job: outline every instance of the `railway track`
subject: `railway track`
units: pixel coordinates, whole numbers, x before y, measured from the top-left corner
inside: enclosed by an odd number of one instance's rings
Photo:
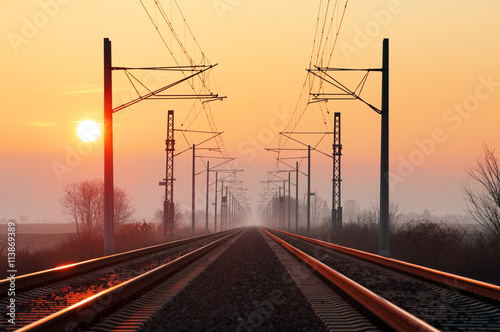
[[[165,309],[165,314],[155,318],[145,331],[180,331],[203,330],[226,331],[280,330],[301,331],[387,331],[391,330],[418,331],[437,331],[437,329],[363,288],[352,284],[346,285],[345,279],[341,276],[331,279],[306,268],[300,261],[308,261],[309,266],[324,272],[327,268],[321,268],[321,263],[293,252],[293,248],[264,230],[250,229],[245,234],[193,283],[179,294],[178,298]],[[311,319],[312,312],[317,319]]]
[[[56,269],[20,277],[21,292],[15,296],[19,303],[16,328],[22,331],[97,331],[124,330],[164,331],[181,330],[248,331],[265,329],[276,330],[318,331],[323,330],[346,331],[443,331],[500,331],[499,287],[435,271],[272,229],[245,228],[231,232],[218,233],[216,238],[205,236],[149,248],[143,250],[75,264],[65,269]],[[2,325],[0,330],[13,330],[12,326]],[[6,285],[1,280],[0,290]]]
[[[266,230],[270,236],[274,237],[282,246],[287,247],[298,259],[308,261],[309,267],[329,272],[333,271],[340,273],[356,283],[372,291],[375,295],[384,299],[437,330],[454,331],[500,331],[500,287],[454,275],[343,247],[277,230]],[[361,298],[356,296],[358,302]]]
[[[209,251],[212,246],[216,247],[231,238],[236,232],[225,232],[200,236],[104,257],[90,260],[61,267],[20,276],[16,278],[16,314],[15,325],[8,323],[7,316],[3,317],[0,327],[0,331],[9,331],[26,327],[34,330],[39,329],[37,322],[57,313],[68,312],[68,308],[78,307],[79,316],[84,317],[85,307],[81,302],[91,302],[90,298],[95,297],[94,306],[87,312],[97,313],[100,306],[104,309],[110,300],[109,289],[119,289],[119,286],[150,272],[160,266],[164,266],[174,262],[173,266],[177,268],[191,259],[189,255],[204,248],[201,252]],[[0,280],[1,307],[6,308],[8,304],[7,291],[9,287],[9,279]],[[120,291],[123,297],[128,293]],[[77,320],[73,319],[69,327]]]

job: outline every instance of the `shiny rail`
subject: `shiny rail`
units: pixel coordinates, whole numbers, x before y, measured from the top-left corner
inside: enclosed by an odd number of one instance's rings
[[[349,296],[393,329],[401,331],[440,331],[430,325],[400,308],[350,279],[337,272],[328,266],[292,246],[283,240],[275,236],[265,229],[262,230],[286,249],[293,255],[306,264],[315,271],[338,287]]]
[[[107,256],[97,258],[50,269],[22,275],[16,277],[16,290],[21,291],[41,284],[58,280],[74,276],[79,274],[93,271],[105,267],[117,264],[159,252],[195,242],[216,235],[212,233],[187,239],[183,239],[153,246]],[[7,294],[10,283],[10,279],[2,279],[0,282],[0,295]],[[224,234],[231,231],[225,231],[217,234]]]
[[[500,301],[500,287],[495,285],[468,278],[441,271],[381,256],[341,246],[315,239],[276,229],[272,230],[324,247],[353,256],[357,257],[370,262],[375,263],[408,273],[417,276],[443,284],[451,287],[482,296],[493,300]]]
[[[163,265],[92,296],[71,306],[23,327],[16,331],[59,331],[72,330],[76,329],[79,325],[91,323],[97,315],[108,310],[113,306],[121,304],[137,295],[142,293],[146,289],[163,279],[175,273],[213,250],[225,242],[229,240],[244,230],[239,230],[232,232],[224,237]]]

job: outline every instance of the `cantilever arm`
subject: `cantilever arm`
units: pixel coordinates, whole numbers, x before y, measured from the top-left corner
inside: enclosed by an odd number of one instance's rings
[[[215,65],[208,67],[193,74],[185,77],[184,78],[172,83],[165,86],[149,93],[132,100],[115,108],[113,108],[112,112],[115,113],[139,102],[146,99],[157,96],[160,93],[185,81],[206,71],[214,67]]]

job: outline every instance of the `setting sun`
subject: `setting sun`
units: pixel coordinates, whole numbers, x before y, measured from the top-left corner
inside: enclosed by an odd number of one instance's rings
[[[77,128],[77,134],[78,136],[82,141],[89,142],[95,141],[99,137],[100,133],[100,128],[98,123],[92,120],[87,120],[80,122],[80,123]]]

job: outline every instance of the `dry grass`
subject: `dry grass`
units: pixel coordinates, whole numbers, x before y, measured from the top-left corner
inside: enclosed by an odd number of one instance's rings
[[[16,235],[16,267],[19,275],[47,269],[68,264],[99,257],[104,256],[102,233],[42,234],[27,234],[21,233],[21,227],[17,227],[18,231]],[[143,247],[154,245],[162,242],[162,227],[157,223],[135,222],[126,224],[115,234],[115,253],[123,252]],[[0,270],[7,270],[6,234],[0,234]],[[180,224],[174,232],[174,240],[191,237],[191,225]],[[39,230],[58,230],[65,229],[58,225],[46,225],[37,225]],[[198,222],[195,235],[205,234],[205,226]]]
[[[76,226],[71,223],[26,223],[16,222],[16,233],[19,234],[65,234],[72,233],[76,232]],[[7,234],[7,224],[0,224],[0,234]]]
[[[17,235],[16,248],[16,267],[19,275],[47,269],[76,262],[103,256],[104,252],[103,247],[103,238],[102,233],[98,234],[82,233],[78,234],[74,233],[72,234],[44,235],[22,234]],[[122,252],[160,243],[161,236],[157,224],[143,223],[137,223],[128,224],[115,234],[115,253]],[[2,256],[0,259],[0,270],[7,271],[6,262],[7,264],[5,242],[0,242],[0,247]],[[20,244],[23,237],[35,239],[43,244],[24,247]],[[58,240],[55,239],[60,236]]]
[[[392,228],[390,234],[390,248],[392,258],[401,260],[455,274],[495,284],[500,284],[500,241],[470,227],[428,220],[417,220]],[[349,223],[344,226],[342,237],[338,243],[345,246],[373,253],[378,253],[379,228],[377,223]]]
[[[495,284],[500,285],[500,240],[486,234],[476,225],[452,223],[424,218],[420,220],[414,220],[409,222],[392,225],[390,229],[390,250],[392,258],[471,278]],[[376,215],[363,213],[354,221],[343,224],[342,236],[332,239],[330,235],[330,224],[329,219],[320,225],[311,227],[311,237],[356,249],[377,254],[379,245],[379,227]],[[306,235],[306,227],[299,227],[299,234]]]
[[[390,228],[390,245],[392,257],[398,259],[491,283],[500,284],[500,240],[489,237],[473,228],[428,220],[417,220]],[[103,234],[19,234],[17,241],[16,263],[19,275],[98,257],[103,256]],[[115,251],[120,252],[161,243],[161,229],[158,224],[134,223],[122,228],[115,236]],[[367,219],[344,224],[342,237],[334,241],[348,247],[374,253],[378,252],[378,224]],[[328,224],[326,223],[321,226],[311,228],[311,236],[330,242]],[[191,236],[191,226],[184,224],[178,227],[174,233],[174,239],[187,238]],[[1,255],[0,262],[0,270],[6,270],[6,253],[5,242],[0,242]],[[197,235],[204,234],[205,229],[201,224],[197,224]],[[306,228],[299,228],[299,234],[306,234]],[[25,243],[25,248],[18,244]]]
[[[26,250],[32,252],[47,248],[55,245],[69,238],[73,234],[67,233],[63,233],[59,234],[16,234],[16,250]],[[0,234],[0,243],[5,243],[7,240],[7,234]]]

